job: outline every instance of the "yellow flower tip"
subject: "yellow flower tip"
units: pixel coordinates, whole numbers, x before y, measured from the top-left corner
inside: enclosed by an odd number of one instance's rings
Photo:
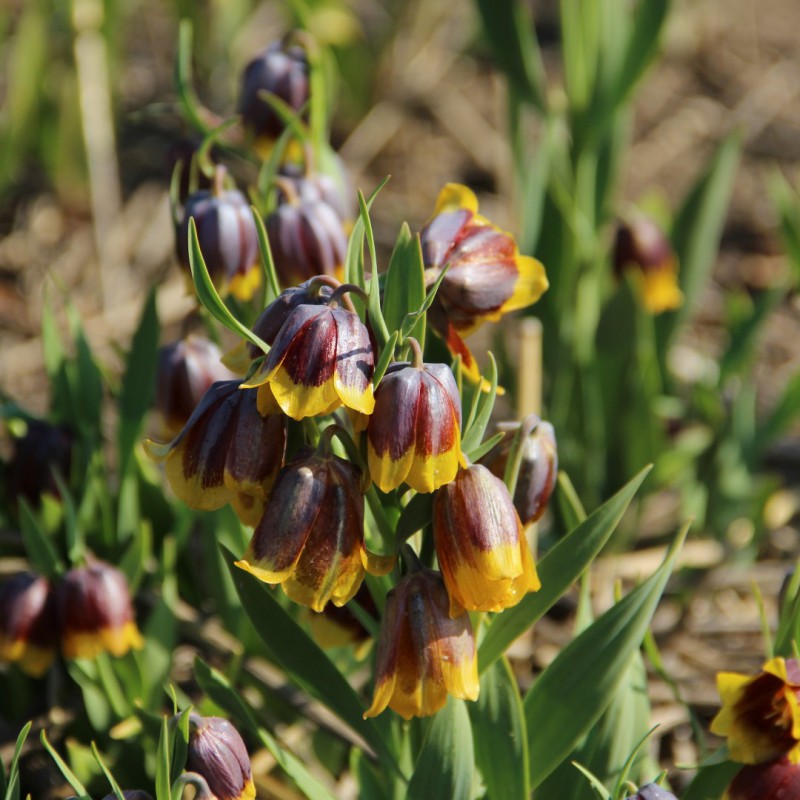
[[[642,303],[648,312],[655,315],[680,308],[683,303],[683,294],[678,285],[677,275],[674,268],[665,267],[653,270],[640,276],[638,281],[642,298]]]
[[[123,656],[133,649],[138,650],[143,648],[144,641],[135,623],[129,622],[119,628],[101,628],[96,631],[66,631],[62,638],[62,651],[65,658],[70,659],[93,659],[105,652],[115,657]]]
[[[543,265],[537,260],[529,256],[518,255],[515,260],[519,274],[511,296],[501,307],[497,313],[492,315],[494,319],[498,319],[503,315],[515,310],[523,309],[537,302],[549,287],[549,282]]]
[[[448,212],[464,209],[476,213],[478,209],[478,203],[477,198],[474,192],[466,186],[455,183],[447,183],[441,190],[438,196],[433,216]]]
[[[243,302],[249,302],[253,297],[261,284],[261,269],[258,262],[249,268],[244,274],[236,274],[231,280],[228,288],[230,293],[237,299]]]
[[[372,553],[364,548],[361,553],[361,560],[365,571],[371,575],[380,577],[388,574],[394,567],[396,563],[396,555],[384,555]]]
[[[276,403],[285,414],[298,422],[305,418],[328,414],[343,404],[335,390],[333,379],[329,380],[319,386],[306,386],[295,383],[287,372],[282,366],[277,366],[269,378],[269,385]]]
[[[43,648],[29,644],[24,650],[17,662],[20,669],[27,675],[34,678],[40,678],[44,676],[55,659],[55,650],[51,648]]]
[[[375,405],[373,386],[371,382],[367,383],[366,388],[362,391],[356,386],[348,386],[338,379],[338,375],[334,374],[334,387],[337,395],[342,405],[359,413],[368,416],[373,413]]]
[[[162,443],[156,442],[148,438],[142,441],[143,448],[147,456],[152,460],[158,462],[164,461],[170,453],[172,449],[172,442]]]

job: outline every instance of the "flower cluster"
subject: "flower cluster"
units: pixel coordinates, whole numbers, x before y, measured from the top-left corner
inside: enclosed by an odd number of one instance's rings
[[[487,464],[472,463],[462,448],[462,403],[456,378],[449,365],[427,361],[418,341],[398,332],[398,349],[407,357],[387,363],[378,382],[374,375],[382,353],[375,341],[372,313],[357,313],[356,302],[369,306],[367,294],[358,286],[339,283],[345,239],[322,240],[335,219],[323,209],[323,185],[306,176],[278,178],[279,207],[266,223],[279,281],[306,281],[285,289],[265,308],[251,329],[267,349],[239,348],[247,378],[213,383],[175,438],[167,444],[146,443],[151,456],[164,461],[167,478],[177,496],[194,509],[211,510],[230,502],[242,522],[255,530],[238,566],[266,583],[281,586],[288,598],[317,612],[347,604],[361,588],[366,576],[395,575],[382,618],[374,698],[368,716],[390,707],[405,717],[435,714],[449,694],[475,700],[478,690],[475,641],[467,611],[500,612],[541,587],[523,526],[542,515],[554,483],[557,462],[552,428],[538,419],[527,421],[515,497],[499,477],[511,448],[511,438]],[[426,285],[439,287],[428,313],[433,329],[462,361],[465,375],[479,379],[477,364],[461,338],[484,322],[533,303],[548,286],[541,263],[520,254],[514,239],[478,214],[476,197],[465,187],[450,184],[441,191],[434,216],[420,235]],[[399,515],[414,493],[432,494],[432,557],[424,567],[411,555],[404,575],[395,562],[400,547],[409,547],[367,524],[365,497],[369,492],[373,504],[393,506]],[[372,553],[373,538],[392,552]]]
[[[27,572],[14,575],[0,585],[0,661],[17,663],[21,670],[32,677],[41,677],[47,672],[56,655],[59,645],[65,659],[92,658],[105,651],[117,657],[142,646],[142,638],[136,625],[127,579],[121,571],[103,561],[93,561],[85,566],[72,568],[55,586],[43,576]]]

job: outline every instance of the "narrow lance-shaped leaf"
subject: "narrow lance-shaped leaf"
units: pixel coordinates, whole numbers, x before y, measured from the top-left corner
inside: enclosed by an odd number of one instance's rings
[[[507,650],[510,644],[547,611],[591,563],[609,539],[649,471],[647,467],[561,540],[542,558],[536,567],[543,587],[536,592],[526,595],[518,605],[493,618],[492,623],[485,635],[478,651],[479,669],[482,673]]]
[[[412,236],[408,223],[403,223],[394,246],[386,275],[384,288],[383,314],[388,330],[395,331],[400,329],[407,315],[417,311],[425,300],[424,267],[419,236]],[[421,316],[408,334],[418,341],[423,352],[425,343],[425,317]]]
[[[673,567],[688,530],[688,523],[679,533],[663,564],[653,576],[620,601],[569,644],[543,672],[525,698],[524,705],[531,755],[531,784],[535,788],[564,760],[607,708],[615,690],[625,674],[624,668],[640,645]]]
[[[116,800],[125,800],[122,790],[107,766],[99,751],[95,742],[91,742],[91,751],[102,771],[111,785],[112,791]]]
[[[40,734],[40,739],[44,747],[56,763],[57,767],[71,787],[76,792],[77,796],[74,800],[92,800],[86,789],[59,754],[47,739],[46,733],[43,729]]]

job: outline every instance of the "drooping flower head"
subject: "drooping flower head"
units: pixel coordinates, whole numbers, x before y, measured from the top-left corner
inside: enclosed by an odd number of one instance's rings
[[[449,268],[438,290],[434,303],[429,312],[429,320],[454,355],[461,354],[466,373],[477,380],[477,364],[462,338],[487,321],[496,321],[506,313],[529,306],[538,300],[549,285],[542,264],[531,257],[521,255],[514,238],[494,225],[478,213],[478,202],[473,192],[466,187],[456,184],[447,184],[439,194],[433,217],[420,234],[427,284],[432,286],[447,263]]]
[[[476,464],[459,470],[454,480],[440,488],[435,495],[433,523],[436,553],[450,599],[450,615],[458,615],[462,609],[484,611],[499,611],[517,604],[527,592],[539,590],[541,584],[517,513],[505,484],[482,465]]]
[[[189,220],[194,219],[200,248],[210,276],[219,293],[230,293],[240,300],[247,301],[252,298],[261,281],[261,272],[258,260],[258,234],[250,207],[244,195],[236,189],[224,189],[224,167],[218,166],[212,189],[195,192],[187,200],[176,233],[176,241],[179,260],[187,271],[191,270],[189,254]]]
[[[793,763],[800,763],[800,661],[777,657],[767,661],[758,675],[752,676],[736,673],[722,672],[717,675],[717,685],[723,705],[711,724],[711,732],[726,737],[731,759],[744,764],[759,764],[784,755]]]
[[[640,296],[642,304],[652,315],[679,308],[683,302],[683,295],[678,285],[678,266],[675,254],[667,238],[653,220],[640,213],[628,220],[619,224],[616,232],[613,255],[614,270],[619,277],[627,271],[632,275]]]
[[[57,591],[57,605],[60,622],[62,652],[66,658],[93,658],[106,651],[114,656],[122,656],[132,649],[140,649],[144,644],[136,624],[127,579],[121,571],[109,564],[101,561],[94,561],[85,566],[73,568],[64,577]]]
[[[55,656],[57,645],[57,624],[54,597],[48,579],[25,571],[7,578],[0,586],[0,662],[16,662],[22,671],[33,677],[40,677],[46,673]]]
[[[314,157],[313,152],[306,152],[305,167],[291,162],[282,165],[278,173],[281,181],[278,185],[278,203],[285,202],[290,199],[280,188],[289,180],[295,192],[303,202],[323,201],[335,211],[347,229],[357,213],[356,194],[345,163],[339,155],[333,152],[328,153],[325,172],[316,171],[313,167]]]
[[[245,386],[259,387],[259,408],[262,413],[269,413],[277,406],[287,415],[297,420],[330,413],[342,405],[365,414],[371,414],[375,403],[371,380],[374,369],[374,353],[369,331],[355,312],[338,305],[344,294],[356,288],[343,284],[321,304],[299,304],[291,310],[277,334],[261,370]]]
[[[222,354],[219,348],[207,338],[195,335],[191,335],[166,345],[159,350],[156,376],[155,407],[162,419],[165,435],[175,436],[184,426],[208,389],[214,382],[234,379],[234,374],[221,363]]]
[[[150,456],[165,463],[166,476],[175,494],[190,507],[201,510],[214,510],[230,502],[241,521],[248,525],[254,525],[261,515],[266,497],[283,460],[286,443],[286,419],[280,415],[263,416],[258,412],[256,390],[239,388],[239,380],[217,382],[210,387],[178,436],[171,443],[159,444],[146,440],[145,447]]]
[[[513,499],[514,505],[524,526],[538,520],[543,514],[554,489],[558,470],[557,450],[554,430],[551,424],[543,421],[535,414],[530,414],[520,423],[507,427],[502,440],[484,456],[480,459],[480,463],[489,468],[494,475],[502,479],[505,471],[512,445],[518,429],[521,434],[519,471]]]
[[[440,574],[424,568],[405,575],[387,596],[384,617],[381,627],[376,663],[376,673],[373,700],[364,717],[376,716],[388,707],[405,718],[433,715],[443,707],[449,694],[460,699],[476,700],[479,692],[475,643],[468,614],[464,612],[454,617],[449,614],[450,601]]]
[[[320,612],[329,601],[341,607],[355,595],[366,574],[386,574],[392,567],[395,559],[369,554],[364,543],[364,498],[361,487],[362,473],[354,464],[331,453],[328,438],[324,436],[317,451],[302,453],[280,472],[262,518],[256,527],[244,557],[236,565],[269,584],[280,584],[291,600]]]
[[[190,733],[186,764],[187,770],[198,774],[204,778],[215,800],[255,800],[256,794],[248,752],[240,734],[228,720],[217,717],[202,717],[195,713],[190,713]]]
[[[800,797],[800,766],[786,758],[780,758],[766,763],[744,766],[736,775],[724,795],[724,800],[793,800]]]
[[[466,465],[461,450],[461,409],[459,393],[451,369],[445,364],[423,364],[418,344],[414,342],[414,360],[411,364],[398,362],[390,365],[375,393],[375,407],[367,426],[368,458],[371,477],[382,491],[389,492],[405,482],[418,492],[430,492],[453,480],[460,465]]]

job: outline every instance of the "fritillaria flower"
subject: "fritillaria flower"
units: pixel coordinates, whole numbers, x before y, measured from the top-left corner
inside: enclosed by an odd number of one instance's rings
[[[159,350],[156,374],[155,407],[163,421],[165,435],[174,436],[183,428],[205,393],[214,382],[233,379],[235,375],[221,362],[222,354],[216,344],[202,336],[190,335],[184,338],[164,346]]]
[[[241,521],[253,526],[261,515],[266,497],[283,460],[286,443],[286,420],[280,415],[262,416],[258,411],[255,390],[239,388],[239,380],[217,382],[210,387],[178,436],[170,443],[158,444],[146,439],[144,448],[153,459],[165,462],[166,476],[175,494],[190,507],[201,510],[214,510],[230,502]]]
[[[230,292],[236,298],[246,302],[252,298],[261,281],[261,272],[258,260],[258,235],[251,209],[244,195],[236,189],[224,189],[224,167],[218,165],[212,189],[195,192],[186,201],[179,225],[176,230],[176,241],[179,260],[187,271],[191,270],[189,254],[189,220],[194,219],[200,248],[210,276],[217,290],[222,293]]]
[[[0,662],[16,662],[22,671],[33,677],[40,677],[46,673],[55,656],[57,644],[57,627],[54,597],[49,583],[46,578],[27,572],[11,576],[0,585]]]
[[[70,477],[74,436],[66,426],[53,424],[40,420],[27,420],[26,431],[21,437],[13,439],[13,454],[8,465],[7,476],[7,491],[11,499],[23,498],[30,503],[37,503],[44,492],[60,498],[60,490],[54,476],[54,470],[58,470],[65,479]]]
[[[535,303],[549,286],[542,264],[531,257],[521,255],[513,237],[479,214],[477,198],[467,187],[457,184],[447,184],[439,194],[433,217],[420,234],[427,285],[432,285],[448,263],[449,268],[441,284],[429,313],[429,320],[454,355],[461,355],[466,373],[476,380],[478,373],[474,358],[462,339],[486,321],[495,321],[505,314]]]
[[[292,163],[283,164],[278,173],[281,181],[278,185],[278,203],[286,202],[290,198],[280,190],[285,181],[290,182],[295,192],[303,202],[311,202],[322,201],[329,205],[337,214],[342,222],[347,226],[357,213],[355,205],[356,192],[349,177],[345,163],[337,154],[331,152],[326,173],[317,172],[309,168],[314,156],[310,153],[306,155],[306,168]]]
[[[517,604],[527,592],[539,590],[541,584],[517,513],[505,484],[482,465],[476,464],[459,470],[454,480],[438,489],[434,499],[433,526],[437,558],[450,598],[450,616],[459,615],[462,610],[499,611]]]
[[[423,364],[418,344],[413,342],[414,359],[412,363],[393,363],[387,370],[375,393],[375,407],[367,428],[369,470],[372,478],[382,491],[389,492],[405,482],[417,492],[430,492],[453,480],[460,465],[466,465],[461,450],[461,410],[459,393],[452,373],[446,364]]]
[[[554,430],[551,424],[540,420],[536,414],[530,414],[518,425],[508,426],[501,441],[480,459],[480,463],[489,468],[494,475],[502,479],[505,471],[513,442],[518,428],[522,439],[520,443],[518,476],[513,498],[514,505],[524,526],[540,519],[546,508],[555,486],[558,467],[557,449]]]
[[[341,607],[355,595],[367,572],[377,575],[385,574],[393,567],[394,559],[368,553],[364,543],[364,497],[361,489],[362,473],[354,464],[330,453],[327,437],[323,436],[317,451],[303,453],[279,473],[263,516],[256,527],[244,557],[235,564],[268,584],[280,584],[289,598],[320,613],[329,601]]]
[[[792,800],[800,797],[800,766],[786,758],[781,758],[765,763],[745,766],[737,773],[727,790],[723,800]]]
[[[440,574],[424,568],[406,574],[387,596],[384,617],[381,628],[376,663],[376,675],[372,705],[364,714],[365,718],[375,716],[389,707],[406,719],[416,716],[431,716],[444,706],[448,694],[460,699],[476,700],[479,693],[476,652],[472,629],[468,614],[464,612],[454,617],[448,614],[450,602]]]
[[[638,789],[637,793],[625,799],[627,800],[677,800],[674,794],[655,783],[650,783]]]
[[[94,561],[86,566],[73,568],[64,577],[57,591],[57,604],[60,623],[62,652],[66,658],[93,658],[105,651],[116,657],[124,655],[131,649],[140,649],[144,644],[135,621],[134,612],[127,580],[121,571],[109,564],[101,561]]]
[[[287,415],[297,420],[330,413],[342,405],[365,414],[371,414],[375,403],[371,380],[374,369],[374,354],[369,332],[355,312],[339,306],[339,298],[354,287],[342,284],[321,304],[299,304],[291,310],[277,334],[261,369],[245,386],[259,388],[259,410],[268,414],[276,405]]]
[[[309,98],[309,65],[305,49],[300,45],[292,42],[289,36],[282,40],[271,43],[261,54],[247,64],[242,75],[239,108],[244,125],[253,139],[257,151],[263,156],[267,155],[273,143],[284,130],[285,124],[278,112],[268,103],[262,94],[266,93],[276,96],[295,111],[299,111]]]
[[[678,268],[676,256],[667,238],[655,222],[643,215],[638,214],[629,220],[619,224],[616,232],[613,255],[614,270],[618,276],[628,272],[632,275],[641,298],[642,304],[652,315],[679,308],[683,302],[683,295],[678,285]]]
[[[214,798],[218,800],[255,800],[256,793],[249,756],[241,736],[233,725],[227,720],[217,717],[202,717],[195,713],[191,713],[189,718],[190,732],[186,766],[187,770],[202,776]]]
[[[793,763],[800,763],[800,661],[776,657],[766,662],[761,672],[755,676],[724,672],[717,674],[717,685],[723,705],[709,727],[713,733],[727,738],[728,750],[732,760],[745,764],[759,764],[784,755]]]

